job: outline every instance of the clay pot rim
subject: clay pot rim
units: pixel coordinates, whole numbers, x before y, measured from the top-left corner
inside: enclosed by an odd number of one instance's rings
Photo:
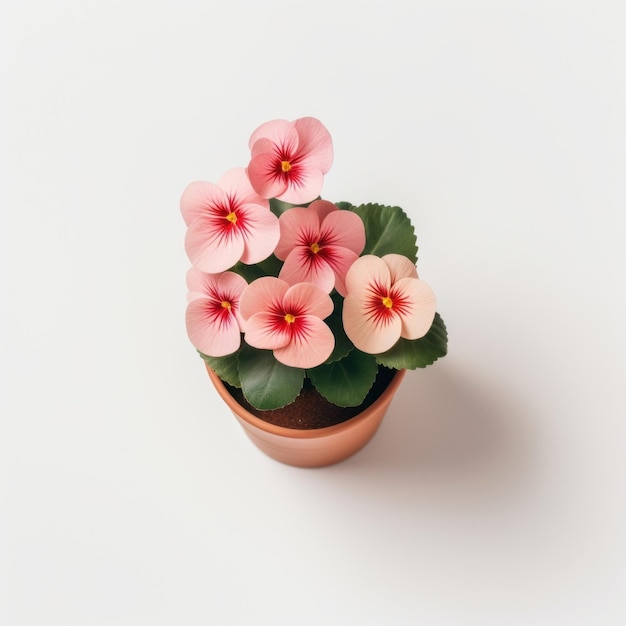
[[[401,383],[406,373],[405,369],[397,370],[382,394],[366,409],[345,421],[335,425],[313,429],[294,429],[275,425],[259,418],[251,413],[232,396],[220,378],[209,366],[205,364],[209,376],[220,396],[231,410],[240,418],[244,420],[252,426],[269,433],[279,436],[297,439],[312,439],[330,436],[352,428],[356,424],[367,419],[377,409],[378,405],[384,403],[391,394],[392,397]]]

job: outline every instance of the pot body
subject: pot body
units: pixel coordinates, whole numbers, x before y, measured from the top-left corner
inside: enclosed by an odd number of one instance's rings
[[[234,414],[248,436],[257,447],[273,459],[286,464],[301,467],[320,467],[334,464],[350,457],[366,445],[375,434],[405,374],[405,370],[398,370],[383,393],[367,408],[357,415],[339,424],[323,428],[303,430],[286,428],[268,423],[249,412],[236,401],[213,370],[207,367],[210,378],[220,396]]]

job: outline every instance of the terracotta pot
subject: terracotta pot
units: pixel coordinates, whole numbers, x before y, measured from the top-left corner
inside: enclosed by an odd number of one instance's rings
[[[255,416],[237,402],[214,371],[207,367],[210,378],[219,394],[238,420],[246,433],[256,446],[270,457],[285,464],[302,467],[318,467],[330,465],[346,459],[354,454],[366,445],[375,434],[405,374],[405,370],[398,370],[383,393],[365,410],[344,422],[328,427],[304,430],[288,428],[271,424]]]

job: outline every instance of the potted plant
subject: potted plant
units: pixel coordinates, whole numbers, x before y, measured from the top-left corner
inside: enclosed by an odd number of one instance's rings
[[[187,274],[188,298],[186,325],[189,339],[204,360],[213,384],[257,446],[278,461],[301,466],[319,466],[337,462],[355,453],[373,436],[406,370],[426,367],[447,353],[447,333],[431,287],[418,277],[416,236],[409,217],[398,205],[335,203],[321,197],[323,180],[333,161],[333,144],[328,130],[316,118],[306,117],[294,121],[274,120],[260,125],[249,138],[250,160],[246,168],[229,169],[216,183],[196,181],[186,186],[179,205],[186,224],[185,248],[192,265]]]

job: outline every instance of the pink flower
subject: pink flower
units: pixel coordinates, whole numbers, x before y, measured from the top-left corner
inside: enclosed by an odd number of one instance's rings
[[[340,210],[330,201],[318,200],[311,203],[308,208],[294,207],[283,213],[279,220],[281,236],[274,255],[285,262],[278,277],[289,283],[312,282],[328,293],[335,287],[340,294],[345,296],[345,277],[349,268],[365,247],[365,231],[363,222],[359,216],[347,210]]]
[[[283,280],[273,277],[261,277],[250,284],[242,294],[240,302],[240,310],[244,319],[245,339],[248,344],[259,349],[271,349],[276,359],[287,366],[302,368],[312,368],[324,362],[330,355],[334,347],[334,336],[328,326],[322,321],[332,313],[334,306],[330,297],[318,287],[309,283],[302,283],[291,286]]]
[[[429,286],[418,278],[415,266],[406,257],[396,254],[388,254],[381,258],[371,255],[362,256],[352,265],[346,277],[347,295],[344,301],[343,314],[343,321],[345,332],[357,348],[366,353],[379,354],[388,350],[402,337],[411,340],[420,338],[427,333],[433,322],[436,309],[436,302],[434,294]]]
[[[182,215],[188,227],[185,240],[186,251],[193,265],[205,272],[218,273],[229,269],[239,261],[248,264],[260,262],[271,254],[279,238],[278,218],[270,211],[268,202],[254,191],[243,168],[235,168],[226,172],[217,185],[206,182],[193,182],[184,190],[180,203]]]
[[[192,344],[203,354],[214,357],[224,356],[235,352],[240,346],[242,321],[239,312],[240,297],[247,285],[246,281],[239,275],[232,272],[225,272],[221,274],[206,274],[194,267],[187,272],[188,302],[186,313],[186,322],[188,335]]]
[[[289,203],[302,204],[309,202],[319,196],[323,183],[323,176],[329,170],[333,160],[333,149],[331,136],[326,128],[316,118],[304,117],[291,122],[280,119],[264,123],[254,131],[249,141],[251,160],[247,170],[253,187],[263,198],[277,198]]]

